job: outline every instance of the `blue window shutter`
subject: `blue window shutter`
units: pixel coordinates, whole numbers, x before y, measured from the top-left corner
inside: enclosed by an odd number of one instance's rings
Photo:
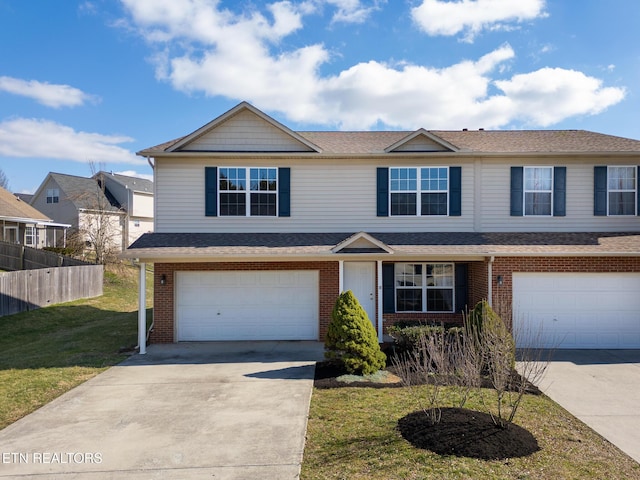
[[[468,264],[464,263],[455,263],[455,312],[460,313],[460,312],[465,313],[468,305]]]
[[[607,166],[594,166],[594,216],[607,216]]]
[[[389,216],[389,169],[385,167],[379,167],[377,170],[377,216],[382,217]]]
[[[566,216],[566,167],[554,167],[554,179],[553,202],[553,216]]]
[[[461,167],[449,167],[449,216],[461,216]]]
[[[217,216],[218,190],[217,167],[205,167],[205,216]]]
[[[281,217],[290,217],[290,168],[286,167],[282,167],[278,169],[278,180],[279,184],[278,189],[279,200],[278,198],[279,206],[279,210],[278,215]]]
[[[511,216],[523,216],[523,167],[511,167]]]
[[[640,216],[640,166],[638,166],[637,169],[636,182],[637,202],[637,215]]]
[[[395,291],[394,268],[394,263],[382,263],[382,275],[383,297],[383,313],[395,313]]]

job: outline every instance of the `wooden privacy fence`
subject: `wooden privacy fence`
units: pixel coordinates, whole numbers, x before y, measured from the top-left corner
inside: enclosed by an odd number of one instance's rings
[[[95,297],[103,294],[103,265],[85,265],[77,266],[49,268],[0,273],[0,316],[8,315],[81,298]]]
[[[89,263],[49,251],[28,247],[21,245],[4,242],[0,242],[0,268],[7,270],[18,270],[37,269],[51,267],[90,265]]]

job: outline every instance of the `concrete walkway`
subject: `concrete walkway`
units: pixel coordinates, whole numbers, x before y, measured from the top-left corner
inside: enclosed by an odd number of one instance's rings
[[[226,342],[167,345],[151,345],[146,356],[137,355],[76,388],[0,432],[0,477],[22,478],[107,479],[232,479],[265,478],[298,479],[302,458],[315,361],[323,359],[323,344],[313,342]]]
[[[640,350],[558,350],[553,353],[551,363],[539,386],[545,394],[638,462],[640,462]]]

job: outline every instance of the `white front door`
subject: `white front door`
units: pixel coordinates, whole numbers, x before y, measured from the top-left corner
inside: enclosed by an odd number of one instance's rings
[[[375,329],[376,326],[376,302],[375,298],[376,274],[376,262],[344,262],[344,290],[351,290],[363,307]]]

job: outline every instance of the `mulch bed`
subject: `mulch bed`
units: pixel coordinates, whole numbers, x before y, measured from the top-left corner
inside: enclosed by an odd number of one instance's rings
[[[494,460],[527,456],[540,450],[537,440],[529,431],[511,422],[506,428],[501,428],[495,425],[490,415],[485,413],[461,408],[441,408],[441,421],[434,424],[426,413],[422,411],[414,412],[400,419],[398,423],[399,430],[403,437],[417,448],[429,450],[440,455],[453,455],[488,460]]]
[[[426,449],[441,455],[451,455],[491,460],[528,456],[540,449],[534,436],[527,430],[515,424],[510,424],[505,428],[497,427],[489,414],[462,408],[441,408],[441,421],[434,424],[424,411],[413,412],[399,420],[398,428],[403,437],[417,448]],[[314,387],[322,389],[352,387],[367,388],[402,388],[402,383],[378,383],[370,381],[344,382],[337,379],[347,373],[342,364],[331,361],[323,361],[316,364]],[[542,394],[538,388],[529,384],[527,393],[537,395]],[[389,373],[394,374],[394,368],[390,365],[386,369]]]

